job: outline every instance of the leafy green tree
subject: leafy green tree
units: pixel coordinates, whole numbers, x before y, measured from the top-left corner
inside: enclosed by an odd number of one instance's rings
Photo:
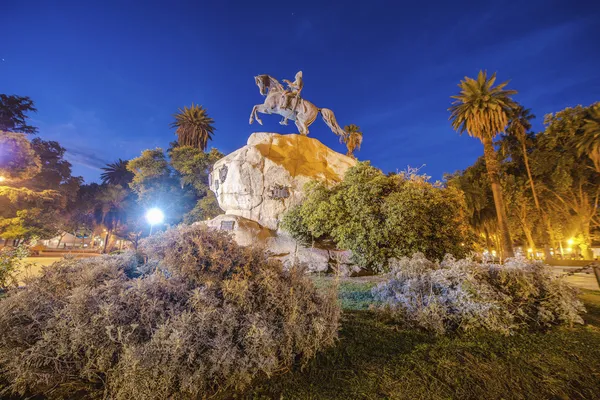
[[[597,102],[589,107],[588,114],[584,119],[583,130],[581,139],[577,142],[577,147],[579,154],[587,154],[590,159],[593,163],[596,172],[600,173],[600,102]]]
[[[354,152],[360,149],[363,139],[363,135],[358,126],[354,124],[351,124],[344,127],[344,131],[346,132],[346,136],[343,139],[344,144],[346,144],[347,148],[346,156],[354,157]]]
[[[104,171],[101,175],[101,179],[103,184],[120,185],[125,187],[129,185],[133,178],[133,173],[127,169],[127,164],[128,162],[119,158],[116,162],[107,164],[106,166],[101,168]]]
[[[178,113],[174,114],[175,121],[170,126],[176,129],[176,134],[178,137],[178,142],[180,146],[189,146],[197,148],[203,151],[207,148],[209,139],[211,140],[215,129],[213,125],[215,121],[207,115],[207,111],[200,105],[193,104],[189,107],[180,108]]]
[[[129,193],[130,192],[120,185],[105,185],[100,191],[97,196],[97,198],[101,212],[101,226],[104,227],[105,233],[103,252],[105,253],[113,231],[117,229],[124,218],[123,212],[125,208]]]
[[[520,158],[522,159],[531,191],[532,198],[538,215],[542,222],[541,230],[544,247],[545,258],[549,260],[552,256],[550,250],[547,217],[540,204],[538,192],[536,188],[529,160],[530,147],[535,141],[535,136],[530,133],[531,127],[530,120],[536,117],[529,110],[518,104],[512,111],[510,115],[510,119],[507,131],[507,136],[503,137],[502,143],[506,143],[511,138],[515,138],[521,147],[510,146],[507,153],[512,158],[513,162]],[[530,248],[535,251],[535,247],[532,236],[528,236],[530,232],[525,228],[525,234],[527,235]],[[521,212],[521,224],[525,215]],[[525,199],[522,195],[520,198]]]
[[[366,161],[349,169],[341,183],[331,188],[319,183],[308,184],[306,198],[301,205],[291,209],[283,218],[282,227],[298,240],[309,244],[314,241],[333,241],[338,248],[352,250],[354,261],[364,268],[376,271],[386,270],[389,259],[421,252],[432,258],[442,258],[447,252],[462,257],[470,247],[471,239],[466,222],[464,199],[458,190],[430,184],[425,178],[414,174],[385,175]]]
[[[54,237],[61,229],[61,221],[66,221],[71,210],[75,206],[81,178],[71,176],[71,165],[63,158],[65,151],[57,142],[49,142],[36,138],[29,142],[23,134],[2,132],[0,143],[7,151],[9,162],[3,162],[3,173],[10,177],[0,189],[0,236],[6,239],[27,239],[36,235],[42,239]]]
[[[508,225],[505,206],[500,183],[500,166],[493,142],[494,137],[505,130],[508,124],[511,111],[517,106],[510,96],[516,94],[516,90],[505,90],[508,81],[494,86],[496,76],[495,72],[489,79],[486,72],[480,70],[477,79],[466,77],[459,83],[460,93],[455,96],[451,96],[454,100],[450,108],[452,124],[453,128],[460,133],[467,132],[469,136],[476,137],[483,142],[486,165],[494,199],[503,254],[505,258],[514,256]]]
[[[486,250],[491,252],[495,249],[499,249],[499,240],[495,233],[497,230],[497,221],[493,197],[484,158],[480,156],[473,165],[462,171],[446,176],[445,178],[449,186],[461,191],[464,195],[466,206],[466,214],[469,224],[472,228],[474,233],[478,239],[476,249],[480,251]]]
[[[195,189],[189,185],[182,184],[181,177],[170,164],[162,149],[158,148],[153,150],[145,150],[140,157],[130,160],[127,167],[135,175],[130,185],[131,189],[136,193],[138,200],[138,205],[145,209],[157,207],[163,210],[167,223],[174,224],[182,221],[186,213],[193,209],[198,199]]]
[[[571,226],[571,236],[576,237],[585,259],[591,259],[592,255],[591,249],[594,233],[600,226],[599,204],[600,194],[600,175],[595,171],[591,158],[577,150],[586,121],[590,111],[590,107],[577,106],[573,108],[567,108],[554,114],[550,114],[545,117],[545,130],[537,136],[537,148],[531,153],[532,169],[544,186],[544,202],[549,214],[557,214],[559,220],[567,221],[567,226]]]
[[[35,134],[38,130],[37,128],[27,124],[28,117],[27,113],[33,112],[37,112],[37,110],[34,106],[34,102],[29,97],[12,95],[0,94],[0,131],[18,132],[28,134]]]
[[[31,178],[40,172],[41,166],[40,159],[23,133],[17,133],[0,131],[0,175],[3,179],[3,181],[20,180]]]

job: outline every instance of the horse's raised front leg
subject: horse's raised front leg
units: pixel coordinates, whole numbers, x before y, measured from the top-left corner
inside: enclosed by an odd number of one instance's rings
[[[254,120],[254,119],[256,116],[256,110],[258,106],[259,105],[255,105],[252,109],[249,121],[249,124],[253,124]]]
[[[261,125],[263,125],[262,120],[259,118],[258,113],[267,114],[271,114],[271,112],[269,108],[264,104],[259,104],[261,105],[257,105],[253,108],[255,109],[254,114],[254,116],[257,122]]]

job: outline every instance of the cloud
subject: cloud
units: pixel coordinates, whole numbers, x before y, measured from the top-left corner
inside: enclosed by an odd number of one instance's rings
[[[69,162],[89,168],[98,171],[108,163],[106,160],[95,154],[93,150],[88,149],[75,146],[67,146],[67,151],[65,156]]]

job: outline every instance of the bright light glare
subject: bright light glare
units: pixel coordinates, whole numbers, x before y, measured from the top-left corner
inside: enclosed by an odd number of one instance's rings
[[[574,239],[570,238],[572,239],[570,239],[567,241],[569,245],[573,245],[574,243]]]
[[[3,176],[0,176],[0,183],[5,181],[7,179]]]
[[[164,220],[164,214],[160,209],[156,208],[151,208],[153,209],[149,209],[146,213],[146,218],[147,222],[151,225],[161,224]]]

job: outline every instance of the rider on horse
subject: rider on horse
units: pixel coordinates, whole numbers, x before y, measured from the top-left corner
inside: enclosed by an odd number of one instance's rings
[[[295,76],[295,81],[291,82],[288,80],[284,79],[284,82],[288,84],[288,89],[284,92],[285,100],[285,108],[288,109],[291,105],[292,99],[296,99],[292,109],[292,113],[294,113],[296,109],[298,103],[300,99],[300,94],[303,88],[303,84],[302,71],[299,71]],[[287,116],[279,123],[282,125],[287,125],[288,116]]]

